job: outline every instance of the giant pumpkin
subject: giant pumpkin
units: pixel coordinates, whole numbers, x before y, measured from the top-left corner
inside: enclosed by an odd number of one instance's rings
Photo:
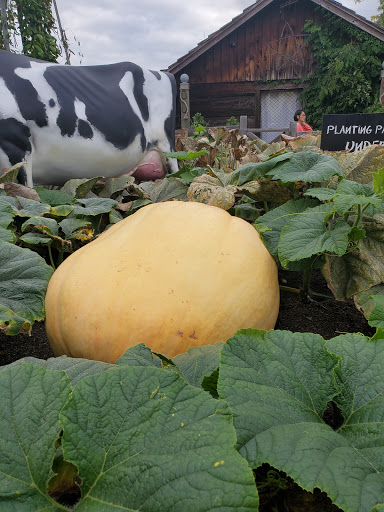
[[[49,283],[46,298],[46,328],[49,341],[55,355],[66,355],[110,362],[115,362],[128,348],[143,342],[153,350],[169,357],[188,351],[189,347],[224,342],[240,328],[255,328],[268,330],[274,327],[279,307],[279,290],[276,264],[263,244],[257,231],[248,223],[216,207],[194,202],[172,201],[148,205],[113,226],[94,241],[72,254],[58,267]]]

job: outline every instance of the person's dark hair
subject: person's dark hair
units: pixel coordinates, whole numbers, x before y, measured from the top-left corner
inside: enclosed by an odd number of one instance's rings
[[[298,121],[299,119],[299,117],[304,110],[302,109],[300,109],[296,111],[294,115],[294,121]]]

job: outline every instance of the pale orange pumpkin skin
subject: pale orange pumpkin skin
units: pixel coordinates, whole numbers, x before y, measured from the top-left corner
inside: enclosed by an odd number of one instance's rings
[[[279,289],[276,265],[253,226],[217,207],[191,202],[170,201],[148,205],[113,226],[94,241],[72,254],[58,267],[49,283],[45,302],[47,335],[54,354],[58,356],[63,354],[114,363],[128,348],[143,342],[154,351],[170,357],[188,351],[189,347],[224,342],[241,328],[273,329],[279,311]]]

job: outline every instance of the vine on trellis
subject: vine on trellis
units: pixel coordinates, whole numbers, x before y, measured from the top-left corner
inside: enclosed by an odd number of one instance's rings
[[[52,12],[52,0],[10,0],[8,3],[7,16],[7,26],[11,41],[11,49],[16,48],[16,37],[20,35],[23,48],[22,53],[28,56],[52,62],[56,62],[61,52],[58,43],[52,33],[55,28],[55,21]],[[3,34],[0,34],[0,48],[4,48]]]

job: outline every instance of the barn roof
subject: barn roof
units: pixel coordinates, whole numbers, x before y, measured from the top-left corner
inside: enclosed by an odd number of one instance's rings
[[[242,25],[255,15],[256,15],[275,0],[257,0],[255,3],[244,9],[242,13],[237,16],[218,30],[207,37],[185,55],[181,57],[174,63],[170,65],[167,71],[172,73],[176,73],[185,67],[220,41]],[[347,21],[384,42],[384,28],[375,23],[368,20],[354,11],[342,5],[341,3],[334,0],[310,0],[313,2]]]

